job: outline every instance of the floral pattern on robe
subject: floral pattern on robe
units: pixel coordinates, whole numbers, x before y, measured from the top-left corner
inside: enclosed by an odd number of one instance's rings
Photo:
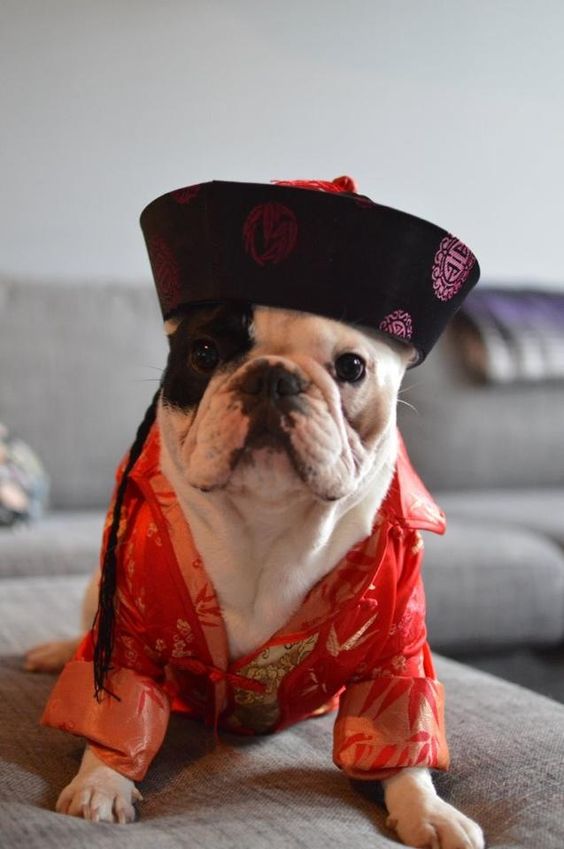
[[[88,634],[59,677],[44,712],[42,723],[85,737],[101,759],[131,779],[141,780],[164,739],[170,711],[181,711],[213,727],[245,734],[272,732],[338,707],[335,725],[333,757],[336,764],[353,778],[382,779],[405,766],[448,767],[448,751],[445,739],[442,685],[437,681],[426,636],[424,595],[420,572],[423,545],[420,528],[444,533],[444,517],[411,467],[402,440],[393,481],[377,515],[371,535],[354,546],[329,574],[313,586],[287,624],[251,653],[234,661],[229,659],[227,637],[217,597],[170,484],[160,471],[160,436],[155,423],[128,481],[118,539],[115,641],[108,687],[120,700],[104,694],[99,702],[94,696],[93,673],[94,633]],[[104,534],[102,561],[111,523],[111,504]],[[118,482],[125,466],[123,462],[117,472]]]

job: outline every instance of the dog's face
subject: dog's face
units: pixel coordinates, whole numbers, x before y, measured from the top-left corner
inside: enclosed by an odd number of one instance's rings
[[[188,484],[202,491],[245,488],[260,491],[262,497],[280,499],[305,490],[321,501],[335,501],[354,492],[373,466],[380,441],[394,429],[398,388],[412,351],[340,322],[305,313],[239,304],[191,308],[186,314],[168,323],[170,350],[164,377],[160,422],[173,462]]]

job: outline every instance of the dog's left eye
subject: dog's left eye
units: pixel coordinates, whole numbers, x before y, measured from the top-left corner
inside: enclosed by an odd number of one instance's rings
[[[338,380],[351,383],[357,382],[364,377],[366,370],[365,362],[359,355],[352,353],[346,353],[339,356],[335,361],[335,371]]]
[[[191,364],[196,370],[206,373],[213,371],[219,363],[220,357],[218,349],[215,343],[209,339],[201,338],[194,341],[191,348],[190,359]]]

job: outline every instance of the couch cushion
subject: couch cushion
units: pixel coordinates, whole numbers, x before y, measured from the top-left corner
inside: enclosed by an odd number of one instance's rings
[[[7,846],[25,845],[29,849],[57,849],[61,846],[94,849],[154,849],[177,849],[188,844],[195,849],[228,849],[239,845],[256,849],[318,849],[372,846],[378,849],[393,849],[398,845],[386,828],[379,784],[350,782],[331,764],[332,715],[308,721],[275,735],[250,739],[225,735],[217,746],[211,732],[184,717],[174,716],[164,745],[141,787],[145,800],[140,806],[140,820],[131,825],[92,824],[52,812],[59,791],[76,774],[83,746],[79,738],[38,726],[38,719],[54,679],[20,672],[16,657],[0,661],[0,784],[3,789],[0,805],[0,845]],[[492,847],[560,849],[564,842],[564,821],[561,815],[564,778],[564,707],[522,689],[440,658],[437,665],[447,693],[447,715],[452,761],[450,772],[436,779],[441,795],[480,822]]]
[[[504,487],[564,486],[564,455],[562,433],[564,417],[564,382],[553,381],[503,386],[479,383],[472,378],[462,364],[455,331],[452,326],[439,342],[425,363],[405,376],[401,398],[414,408],[401,403],[398,410],[400,426],[415,467],[429,488],[436,491],[455,489],[459,490]]]
[[[428,606],[428,624],[431,643],[435,649],[449,653],[486,648],[491,649],[523,644],[536,645],[554,644],[564,639],[564,554],[557,545],[539,534],[511,525],[449,515],[445,539],[426,533],[425,540],[426,551],[423,570]]]
[[[2,389],[2,421],[32,445],[42,459],[51,478],[51,502],[54,507],[72,509],[106,507],[113,486],[115,467],[134,439],[137,427],[156,389],[166,361],[166,343],[154,287],[148,283],[143,285],[79,282],[0,282],[0,317],[4,318],[0,335],[0,385]],[[21,340],[29,337],[32,328],[33,344],[22,345]]]
[[[56,639],[64,639],[78,636],[80,632],[81,603],[89,580],[87,575],[80,576],[59,576],[47,578],[30,577],[26,578],[7,578],[0,581],[0,654],[22,653],[36,644]]]
[[[532,690],[557,701],[564,705],[564,643],[558,646],[546,648],[532,648],[528,647],[514,648],[508,650],[472,652],[460,655],[457,659],[471,666]]]
[[[101,511],[67,512],[62,511],[48,513],[40,521],[27,525],[23,524],[0,530],[0,578],[15,576],[42,576],[68,574],[91,574],[98,564],[105,514]]]
[[[516,525],[522,528],[528,528],[547,536],[564,548],[564,487],[559,488],[530,488],[515,490],[509,489],[499,490],[450,492],[438,493],[437,500],[446,513],[448,517],[462,517],[492,524],[499,523]]]

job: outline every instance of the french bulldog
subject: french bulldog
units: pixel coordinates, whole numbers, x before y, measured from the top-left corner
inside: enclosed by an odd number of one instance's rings
[[[351,548],[370,534],[380,506],[392,482],[398,449],[396,410],[401,380],[415,353],[411,347],[369,330],[310,314],[241,304],[192,307],[165,323],[170,349],[156,415],[161,441],[161,468],[178,500],[219,601],[232,660],[254,650],[289,620],[313,586],[329,574]],[[408,846],[447,849],[479,849],[485,845],[480,827],[438,796],[427,768],[411,767],[400,769],[383,781],[389,825]],[[57,811],[95,821],[132,822],[135,817],[134,804],[142,798],[133,781],[104,763],[88,746],[77,775],[58,797]],[[28,670],[55,670],[68,660],[77,644],[69,642],[38,647],[27,655]],[[87,594],[83,619],[92,621],[96,606],[96,576]]]

